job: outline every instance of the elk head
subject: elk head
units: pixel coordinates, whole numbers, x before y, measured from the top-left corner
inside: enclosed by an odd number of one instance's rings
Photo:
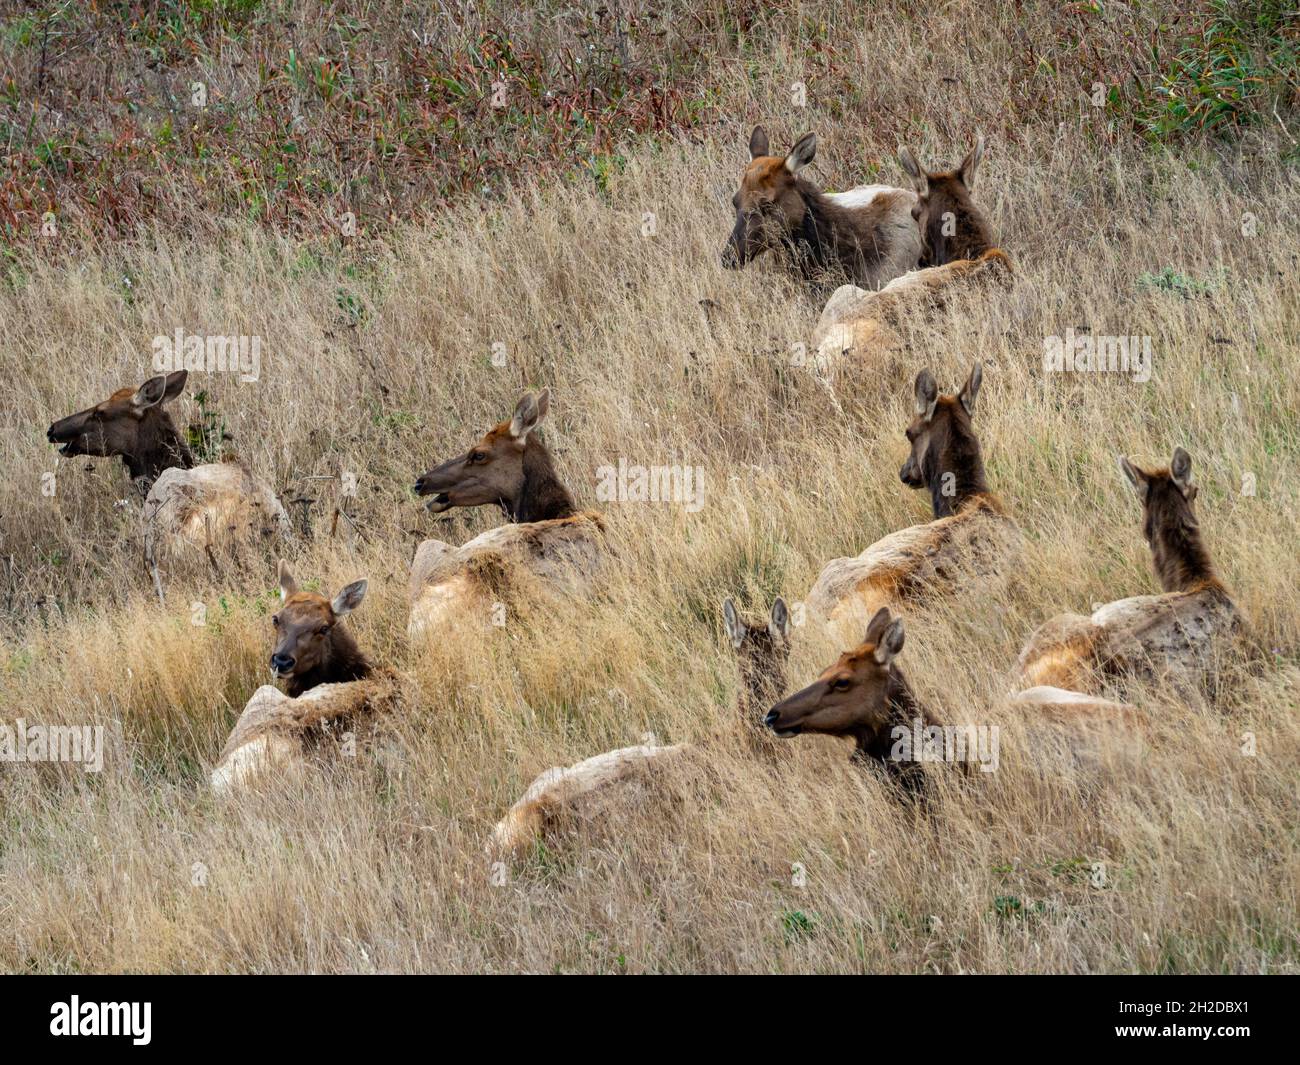
[[[1191,481],[1191,455],[1181,446],[1174,449],[1169,468],[1148,470],[1137,467],[1125,455],[1119,458],[1120,468],[1137,493],[1144,512],[1144,535],[1152,552],[1154,566],[1166,592],[1187,590],[1215,579],[1208,552],[1203,543],[1199,525],[1192,505],[1199,488]]]
[[[550,399],[549,388],[536,395],[528,393],[521,397],[511,418],[490,430],[468,452],[446,461],[417,478],[415,486],[416,495],[432,497],[428,508],[436,514],[453,508],[498,504],[513,521],[533,521],[573,514],[574,502],[555,475],[549,452],[532,433],[548,414]]]
[[[296,696],[318,684],[357,679],[368,672],[368,667],[349,634],[338,628],[339,620],[357,608],[365,596],[368,584],[364,579],[350,583],[331,599],[312,592],[300,590],[285,561],[280,559],[278,570],[282,607],[272,618],[276,645],[269,659],[273,676],[286,682],[289,695]]]
[[[767,706],[784,691],[786,684],[786,668],[790,650],[790,614],[784,599],[778,596],[773,603],[769,617],[764,623],[754,624],[739,615],[732,599],[728,596],[723,605],[724,625],[731,644],[736,653],[742,684],[739,700],[743,715],[748,719],[753,711],[755,725],[760,708]]]
[[[59,453],[64,456],[122,457],[133,480],[142,478],[151,483],[165,469],[171,466],[191,467],[192,456],[180,437],[165,407],[181,393],[187,380],[187,370],[152,377],[137,389],[122,388],[97,405],[54,422],[46,431],[49,442],[60,445]]]
[[[987,491],[979,445],[973,429],[972,420],[982,379],[982,365],[976,362],[964,386],[955,397],[939,395],[936,382],[929,370],[920,371],[914,384],[915,414],[905,433],[910,445],[908,458],[900,470],[900,480],[909,487],[930,489],[935,518],[953,514],[964,500],[973,494]]]
[[[770,156],[768,135],[762,126],[754,128],[749,145],[750,161],[743,172],[740,187],[732,200],[736,215],[734,228],[722,252],[722,264],[728,268],[740,268],[764,251],[789,244],[804,221],[807,205],[795,177],[815,156],[817,142],[815,133],[805,134],[785,156]]]
[[[975,145],[955,171],[927,172],[920,167],[913,153],[906,147],[898,148],[898,158],[919,196],[911,212],[920,230],[923,246],[921,266],[938,266],[954,260],[976,258],[995,244],[987,222],[971,198],[976,173],[984,153],[984,138],[980,134]]]

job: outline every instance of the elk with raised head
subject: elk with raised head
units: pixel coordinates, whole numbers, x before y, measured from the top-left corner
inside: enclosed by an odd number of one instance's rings
[[[734,197],[735,223],[722,255],[723,266],[738,269],[766,251],[783,252],[788,263],[807,280],[838,273],[862,287],[874,289],[915,267],[921,251],[920,236],[911,214],[917,197],[908,190],[879,185],[867,186],[836,194],[823,193],[799,173],[816,156],[816,134],[806,133],[785,156],[771,155],[767,132],[760,126],[754,129],[749,143],[750,161],[742,174],[741,185]]]
[[[955,171],[928,172],[921,169],[909,148],[899,147],[899,160],[917,192],[911,211],[922,247],[917,268],[898,277],[877,292],[847,284],[836,290],[827,302],[811,337],[817,366],[830,370],[849,352],[879,355],[900,349],[901,341],[895,327],[900,316],[920,310],[928,313],[944,306],[950,295],[987,280],[1006,285],[1011,278],[1011,260],[996,244],[990,223],[971,197],[976,172],[985,152],[983,136]]]
[[[1119,461],[1121,471],[1136,493],[1143,508],[1143,528],[1163,594],[1138,596],[1105,604],[1088,617],[1068,613],[1049,620],[1030,637],[1019,657],[1020,681],[1029,688],[1044,686],[1086,693],[1094,691],[1109,677],[1134,677],[1149,681],[1165,680],[1186,691],[1203,686],[1212,690],[1215,671],[1246,627],[1244,621],[1212,564],[1193,505],[1198,490],[1191,477],[1192,456],[1178,446],[1167,468],[1144,469],[1122,456]]]
[[[783,598],[779,596],[773,602],[769,618],[755,624],[739,614],[732,599],[728,596],[723,605],[724,627],[736,656],[740,680],[737,697],[737,722],[746,740],[755,751],[766,753],[771,751],[770,734],[762,727],[767,708],[786,690],[791,621],[789,610]]]
[[[279,563],[280,609],[271,618],[274,641],[269,663],[272,676],[286,687],[284,692],[269,684],[258,688],[245,707],[219,757],[211,778],[213,789],[223,793],[246,785],[273,765],[281,770],[299,767],[310,758],[325,756],[339,740],[361,733],[372,735],[381,718],[392,711],[401,694],[395,673],[372,665],[341,620],[357,608],[365,597],[367,580],[350,582],[332,598],[300,589],[283,559]]]
[[[187,370],[152,377],[137,389],[123,388],[98,405],[54,422],[47,430],[47,440],[58,445],[62,456],[120,457],[145,499],[143,513],[147,549],[151,557],[157,543],[169,552],[185,548],[214,548],[228,543],[284,536],[290,531],[289,519],[274,492],[239,462],[226,462],[194,466],[194,458],[166,408],[185,389]]]
[[[576,817],[590,821],[600,819],[600,803],[630,790],[651,787],[652,774],[666,764],[721,743],[732,747],[737,730],[744,736],[743,746],[752,754],[771,757],[774,745],[761,725],[767,707],[785,690],[791,616],[783,598],[776,598],[766,623],[752,623],[740,616],[731,597],[723,605],[724,628],[735,655],[740,675],[733,727],[724,728],[718,736],[704,744],[657,745],[653,742],[605,752],[567,767],[553,767],[540,774],[495,827],[491,846],[518,854],[565,819]]]
[[[436,539],[421,542],[413,559],[410,580],[411,611],[408,632],[413,637],[465,617],[486,616],[489,597],[483,579],[488,572],[508,578],[509,567],[519,565],[549,582],[578,591],[587,587],[599,565],[603,547],[603,527],[599,514],[578,510],[572,495],[560,480],[551,455],[536,431],[549,412],[550,394],[548,389],[521,397],[510,419],[495,426],[465,453],[444,462],[417,478],[416,495],[430,498],[430,510],[437,514],[454,507],[500,506],[510,523],[487,531],[457,549]]]
[[[808,597],[807,605],[840,639],[849,640],[882,606],[918,605],[956,595],[993,595],[1002,589],[1021,547],[1021,534],[987,484],[980,446],[973,423],[983,370],[978,362],[956,396],[940,395],[933,375],[927,369],[919,372],[914,386],[915,414],[905,433],[911,449],[899,475],[905,485],[928,491],[935,520],[895,532],[877,541],[856,557],[835,559],[824,567]]]

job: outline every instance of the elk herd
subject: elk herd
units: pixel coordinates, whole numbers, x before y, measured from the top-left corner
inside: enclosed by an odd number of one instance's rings
[[[727,728],[701,743],[660,746],[652,739],[540,774],[496,826],[490,845],[517,854],[570,816],[599,817],[600,803],[630,787],[652,787],[658,767],[690,763],[699,750],[725,743],[769,768],[779,760],[783,740],[810,733],[852,741],[854,761],[881,769],[901,798],[925,796],[927,774],[917,761],[897,758],[894,739],[900,729],[936,726],[946,715],[921,703],[902,669],[906,616],[944,607],[1000,601],[1017,569],[1024,547],[1019,526],[989,485],[976,424],[983,369],[977,363],[954,394],[943,394],[929,369],[916,374],[900,481],[929,497],[933,520],[884,535],[855,556],[827,561],[805,598],[806,613],[845,649],[818,677],[788,695],[791,612],[779,596],[766,619],[751,623],[726,599],[720,616],[739,671],[738,697]],[[898,154],[911,189],[872,185],[830,195],[802,176],[818,145],[809,133],[784,156],[774,155],[761,126],[752,135],[722,265],[738,269],[767,251],[807,280],[848,279],[826,302],[812,339],[825,365],[887,349],[899,309],[933,307],[984,277],[1005,284],[1013,268],[971,195],[985,150],[982,137],[954,171],[927,172],[906,147]],[[1148,468],[1121,457],[1120,470],[1136,494],[1161,594],[1138,596],[1049,620],[1029,636],[1018,658],[1004,709],[1031,729],[1056,729],[1071,745],[1103,733],[1140,734],[1143,717],[1133,705],[1105,697],[1132,679],[1212,692],[1217,662],[1245,632],[1245,623],[1211,563],[1195,514],[1191,454],[1179,447],[1166,468]],[[459,546],[427,539],[416,548],[409,578],[409,639],[426,640],[460,624],[484,624],[501,583],[520,570],[580,598],[610,563],[602,515],[579,507],[538,433],[552,402],[546,389],[520,398],[512,414],[465,451],[418,476],[413,488],[435,514],[456,507],[500,506],[505,522]],[[401,714],[403,678],[366,656],[345,622],[365,601],[367,581],[356,580],[329,597],[301,589],[283,560],[278,573],[281,606],[271,620],[269,672],[283,687],[259,687],[238,719],[210,777],[214,792],[241,792],[267,771],[287,772],[328,758],[342,741],[372,745]],[[103,403],[53,423],[46,434],[64,456],[120,457],[142,496],[147,556],[212,548],[218,542],[281,542],[291,536],[287,513],[272,490],[239,461],[197,465],[166,409],[183,391],[187,373],[179,370],[115,392]]]

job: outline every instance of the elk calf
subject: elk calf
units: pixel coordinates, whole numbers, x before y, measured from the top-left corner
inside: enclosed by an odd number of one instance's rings
[[[653,787],[653,774],[684,757],[692,757],[701,750],[701,745],[687,744],[660,746],[652,743],[605,752],[567,767],[553,767],[540,774],[495,827],[491,846],[518,855],[565,820],[599,821],[603,802],[626,802],[628,794],[648,794]],[[744,737],[743,746],[752,753],[772,756],[772,743],[759,731],[765,709],[785,688],[791,618],[783,598],[776,598],[766,624],[752,624],[739,615],[730,597],[723,605],[724,626],[736,657],[741,679],[735,710],[734,728],[724,729],[720,741],[731,744],[738,730]]]
[[[955,595],[994,595],[1002,590],[1021,548],[1020,532],[987,486],[979,443],[972,422],[982,378],[982,367],[977,363],[957,396],[940,396],[931,372],[922,370],[915,381],[915,416],[905,432],[911,449],[899,477],[909,487],[928,490],[935,520],[895,532],[877,541],[856,557],[831,560],[823,569],[808,596],[807,605],[839,639],[847,642],[882,607],[905,603],[922,604]]]
[[[907,190],[881,186],[864,187],[840,194],[824,194],[798,173],[814,159],[817,145],[815,133],[806,134],[785,156],[770,155],[767,132],[761,126],[754,129],[749,145],[750,161],[742,175],[740,188],[733,198],[735,225],[721,256],[724,267],[740,268],[767,250],[782,253],[788,265],[808,280],[836,271],[858,285],[874,289],[916,266],[921,250],[920,236],[912,216],[917,197]]]
[[[181,394],[187,379],[187,370],[153,377],[137,389],[120,389],[102,403],[52,423],[46,435],[63,456],[120,457],[145,499],[143,513],[146,547],[151,558],[160,547],[164,553],[181,553],[194,548],[215,548],[227,543],[286,536],[291,528],[288,517],[273,491],[239,463],[222,463],[194,466],[194,459],[165,407]]]
[[[1144,532],[1163,594],[1138,596],[1105,604],[1088,617],[1068,613],[1049,620],[1032,635],[1019,655],[1020,679],[1025,686],[1048,686],[1079,692],[1093,692],[1106,677],[1133,676],[1148,681],[1166,680],[1187,691],[1212,679],[1218,663],[1245,629],[1245,622],[1213,568],[1192,506],[1198,490],[1191,478],[1191,456],[1179,446],[1167,468],[1146,470],[1121,457],[1120,469],[1137,494],[1143,509]]]
[[[275,640],[270,659],[271,674],[285,685],[284,694],[271,685],[260,687],[250,699],[222,751],[211,777],[212,789],[225,793],[247,785],[271,766],[289,770],[307,762],[311,756],[324,756],[337,741],[352,734],[372,732],[379,719],[392,710],[400,694],[394,673],[374,668],[339,622],[360,605],[368,584],[364,579],[349,584],[331,599],[299,589],[283,559],[278,565],[282,608],[271,618]]]
[[[411,605],[408,634],[413,638],[473,616],[487,619],[492,598],[489,587],[496,579],[508,580],[511,567],[519,566],[551,583],[577,591],[585,590],[598,570],[603,552],[603,523],[598,513],[577,511],[574,499],[557,475],[550,453],[535,431],[549,411],[549,389],[537,395],[524,394],[510,419],[493,428],[469,451],[434,468],[416,479],[415,493],[430,498],[430,509],[436,514],[454,507],[499,505],[511,523],[485,532],[459,548],[431,539],[420,543],[413,560],[409,584]]]

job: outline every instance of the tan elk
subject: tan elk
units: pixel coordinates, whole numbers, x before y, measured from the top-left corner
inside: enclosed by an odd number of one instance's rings
[[[955,171],[928,172],[921,169],[909,148],[899,147],[899,159],[917,194],[911,210],[923,246],[916,269],[896,278],[878,292],[848,284],[837,289],[826,303],[813,334],[814,365],[825,371],[834,368],[847,353],[879,360],[883,355],[900,350],[902,342],[895,328],[902,316],[917,312],[928,313],[944,306],[954,293],[970,291],[986,282],[1006,286],[1012,275],[1011,259],[996,244],[991,224],[970,196],[984,151],[983,136]]]
[[[97,405],[54,422],[47,430],[48,441],[59,445],[60,456],[120,457],[144,498],[143,514],[146,543],[152,556],[155,543],[168,553],[189,548],[211,548],[235,542],[281,537],[290,531],[289,519],[274,492],[241,463],[227,462],[195,466],[193,456],[166,409],[184,390],[188,371],[181,370],[151,378],[136,389],[122,388]]]
[[[602,753],[567,767],[553,767],[539,775],[495,827],[489,848],[520,855],[542,836],[575,819],[591,822],[600,820],[603,802],[625,802],[627,794],[653,788],[654,775],[669,765],[697,755],[704,747],[719,743],[731,746],[738,731],[744,737],[740,744],[751,753],[771,757],[773,744],[763,734],[762,721],[767,707],[786,687],[786,665],[789,653],[790,614],[783,599],[778,596],[765,623],[752,623],[740,616],[730,597],[723,604],[723,626],[736,657],[740,678],[733,728],[726,728],[706,745],[686,744],[663,746],[651,742]]]
[[[771,155],[767,133],[761,126],[754,128],[749,145],[750,159],[733,200],[735,224],[721,256],[724,266],[738,269],[766,251],[782,254],[788,264],[807,279],[838,273],[858,285],[872,290],[915,267],[921,252],[920,235],[911,215],[917,196],[908,190],[879,185],[867,186],[836,194],[825,194],[799,173],[814,159],[818,141],[814,133],[805,134],[785,156]]]
[[[927,369],[919,372],[914,386],[915,414],[905,433],[911,450],[899,474],[904,485],[928,492],[935,520],[895,532],[877,541],[856,557],[834,559],[823,568],[808,597],[807,607],[846,643],[881,607],[923,603],[955,596],[994,595],[1002,589],[1022,546],[1019,530],[987,484],[980,445],[973,423],[983,373],[978,362],[957,395],[940,395],[933,375]]]
[[[219,757],[210,779],[214,790],[224,793],[246,786],[269,769],[294,770],[313,757],[323,757],[342,740],[371,735],[399,698],[397,679],[391,671],[374,667],[341,622],[363,602],[367,587],[366,580],[353,581],[331,598],[299,588],[284,560],[279,561],[280,608],[271,619],[274,642],[269,661],[272,676],[284,685],[284,693],[270,685],[260,687],[249,700]]]
[[[1068,613],[1049,620],[1030,637],[1019,657],[1020,682],[1031,690],[1043,686],[1084,693],[1095,692],[1108,677],[1134,677],[1149,681],[1166,681],[1185,691],[1204,686],[1212,689],[1215,670],[1245,630],[1245,622],[1213,567],[1193,505],[1198,490],[1191,477],[1191,455],[1178,446],[1167,468],[1143,469],[1121,456],[1120,469],[1139,497],[1143,511],[1143,529],[1163,594],[1133,597],[1105,604],[1088,617]]]
[[[536,431],[549,412],[550,392],[523,395],[510,418],[494,427],[466,452],[442,463],[416,479],[416,495],[430,498],[430,510],[437,514],[454,507],[500,506],[510,523],[487,531],[459,548],[431,539],[420,543],[413,560],[410,578],[411,613],[407,632],[414,637],[470,617],[486,618],[491,600],[485,578],[508,575],[511,566],[521,566],[540,578],[571,590],[585,590],[597,571],[603,551],[603,523],[598,513],[578,510],[572,496],[558,476],[552,456]]]

